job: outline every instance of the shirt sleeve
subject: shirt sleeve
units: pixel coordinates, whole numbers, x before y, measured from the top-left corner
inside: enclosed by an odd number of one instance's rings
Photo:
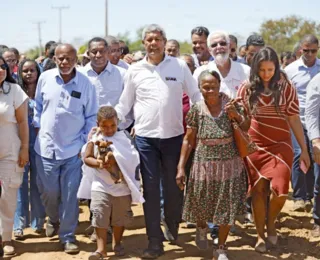
[[[40,124],[43,107],[42,104],[43,104],[42,89],[43,82],[43,78],[44,77],[40,76],[36,89],[35,98],[34,114],[33,121],[33,126],[36,128],[40,128]]]
[[[193,104],[191,108],[187,114],[186,119],[187,128],[198,128],[199,120],[199,115],[198,106],[197,104]]]
[[[286,114],[287,116],[291,116],[299,114],[299,103],[296,88],[294,87],[290,84],[289,83],[286,87],[285,94],[287,107],[286,105]]]
[[[98,110],[98,106],[96,98],[96,92],[95,88],[88,80],[88,84],[87,89],[88,87],[87,96],[87,100],[84,112],[85,120],[85,124],[84,131],[82,134],[82,139],[85,144],[87,142],[87,138],[90,131],[95,125],[96,127],[96,118]]]
[[[315,76],[310,82],[307,87],[306,106],[305,110],[306,122],[306,126],[310,140],[317,139],[315,138],[320,138],[319,118],[320,114],[319,112],[320,106],[320,76]]]
[[[19,85],[10,83],[8,84],[11,84],[12,91],[13,91],[14,98],[13,102],[14,102],[13,106],[14,105],[15,110],[19,108],[26,99],[28,99],[28,96],[26,94]]]
[[[116,106],[115,109],[117,111],[118,117],[120,121],[125,122],[125,118],[126,116],[130,111],[134,103],[135,97],[135,88],[134,83],[132,79],[132,74],[129,67],[129,71],[125,74],[124,81],[124,89],[120,97],[119,102]]]
[[[186,92],[189,97],[190,98],[192,103],[195,103],[201,100],[202,98],[202,96],[196,82],[191,73],[189,68],[187,66],[185,62],[183,65],[182,63],[182,67],[184,75],[184,83],[183,81],[184,92]]]

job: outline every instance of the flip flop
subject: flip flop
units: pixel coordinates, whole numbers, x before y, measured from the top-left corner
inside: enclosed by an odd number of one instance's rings
[[[104,258],[104,257],[101,253],[96,251],[96,252],[91,253],[91,254],[88,259],[89,260],[103,260]]]

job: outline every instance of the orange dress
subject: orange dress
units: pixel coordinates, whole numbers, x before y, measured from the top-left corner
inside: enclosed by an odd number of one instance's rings
[[[270,181],[272,191],[278,196],[283,196],[288,195],[292,164],[294,155],[291,140],[290,127],[286,118],[290,116],[299,114],[299,105],[296,90],[292,85],[288,84],[282,88],[279,102],[280,114],[277,113],[272,95],[261,94],[256,105],[255,113],[251,115],[251,125],[248,132],[252,139],[258,145],[258,150],[245,158],[245,163],[247,168],[249,179],[249,190],[254,187],[262,177]],[[243,105],[248,108],[248,99],[249,91],[246,87],[247,82],[244,82],[240,87],[237,95],[243,99]]]

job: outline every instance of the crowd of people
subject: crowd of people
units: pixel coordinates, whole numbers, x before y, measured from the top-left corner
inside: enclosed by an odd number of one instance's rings
[[[89,203],[91,224],[94,229],[91,239],[97,243],[97,249],[89,256],[89,260],[102,259],[107,256],[106,244],[113,241],[113,249],[116,256],[126,255],[122,240],[126,226],[133,220],[132,203],[143,203],[148,245],[141,257],[145,259],[155,259],[164,254],[163,241],[174,243],[179,239],[179,224],[185,220],[187,227],[196,229],[195,243],[200,250],[208,249],[208,231],[212,237],[214,246],[213,257],[219,260],[228,260],[227,237],[235,228],[235,221],[242,215],[246,225],[255,225],[257,234],[256,251],[262,253],[277,246],[278,236],[275,223],[288,197],[291,180],[294,202],[293,211],[313,211],[314,226],[310,232],[312,237],[320,237],[320,61],[317,57],[320,42],[315,35],[305,35],[293,50],[277,54],[271,46],[266,46],[263,37],[255,34],[248,37],[245,45],[238,47],[237,37],[222,31],[211,32],[202,25],[191,30],[192,54],[180,54],[179,42],[175,39],[167,40],[166,33],[159,25],[151,24],[144,28],[141,39],[146,52],[131,53],[125,43],[112,36],[91,38],[87,51],[78,59],[77,50],[70,44],[51,41],[45,45],[45,56],[32,60],[20,54],[16,48],[0,45],[0,246],[0,255],[15,256],[13,239],[24,239],[24,228],[31,227],[35,233],[44,233],[49,237],[58,236],[65,252],[70,254],[80,252],[75,235],[79,214],[79,199],[86,199]],[[234,123],[249,136],[254,145],[249,154],[243,158],[236,141]]]

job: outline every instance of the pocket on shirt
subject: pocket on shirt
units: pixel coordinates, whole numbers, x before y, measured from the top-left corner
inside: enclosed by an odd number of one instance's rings
[[[65,108],[67,112],[78,113],[82,111],[83,110],[83,106],[81,100],[73,97],[70,97],[69,100],[69,102],[67,103]]]

